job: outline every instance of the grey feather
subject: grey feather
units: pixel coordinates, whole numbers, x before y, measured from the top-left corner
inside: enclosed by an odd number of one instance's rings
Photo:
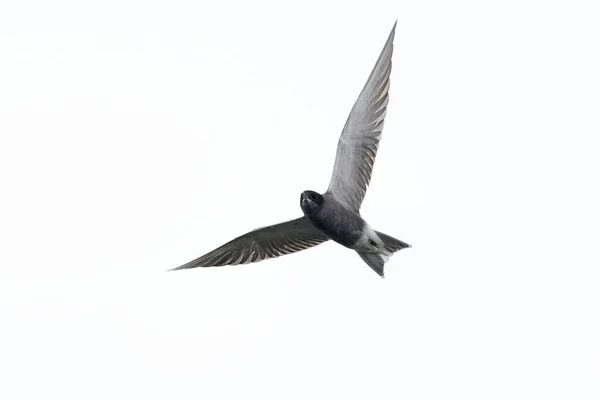
[[[190,262],[173,269],[176,270],[200,267],[207,267],[242,264],[261,261],[266,259],[273,258],[307,249],[327,241],[328,237],[310,224],[302,217],[297,219],[251,231]]]
[[[356,252],[370,268],[383,278],[384,278],[384,270],[385,260],[380,254],[376,253]]]
[[[333,172],[328,191],[354,211],[358,213],[368,187],[384,124],[388,101],[388,92],[390,85],[391,62],[396,24],[394,24],[384,47],[367,81],[353,107],[348,117],[339,140]]]
[[[382,133],[388,102],[388,93],[390,85],[391,61],[396,24],[394,24],[384,47],[375,65],[347,119],[339,139],[333,171],[328,190],[324,195],[311,190],[302,191],[299,202],[305,217],[251,231],[176,269],[221,266],[257,262],[310,248],[330,239],[348,248],[355,250],[372,269],[383,277],[385,264],[393,253],[410,245],[383,233],[374,231],[360,215],[360,210],[371,176]]]
[[[379,237],[384,243],[386,249],[392,253],[400,250],[406,248],[412,247],[411,245],[397,239],[381,232],[375,231]]]
[[[402,249],[411,247],[411,245],[383,233],[375,231],[376,233],[383,242],[385,247],[378,253],[370,253],[357,251],[358,254],[375,272],[383,278],[384,276],[384,265],[392,254]]]

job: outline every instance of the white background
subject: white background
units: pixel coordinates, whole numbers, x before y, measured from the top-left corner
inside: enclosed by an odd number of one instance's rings
[[[304,2],[105,1],[101,2],[4,0],[0,6],[0,393],[2,399],[211,399],[232,398],[299,399],[600,399],[599,188],[600,30],[594,1],[424,1]],[[332,242],[294,255],[247,266],[166,272],[249,230],[299,216],[299,193],[305,189],[326,190],[341,128],[380,51],[396,17],[398,21],[388,116],[363,215],[373,227],[414,245],[395,255],[386,266],[386,280],[379,278],[352,252]]]

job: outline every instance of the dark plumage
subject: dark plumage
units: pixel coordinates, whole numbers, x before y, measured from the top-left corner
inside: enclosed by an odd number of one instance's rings
[[[324,233],[331,239],[347,247],[352,248],[363,234],[366,223],[358,214],[348,209],[327,192],[323,195],[310,191],[304,191],[301,196],[301,207],[307,220],[320,231]],[[310,199],[312,197],[317,199],[318,203]]]
[[[371,73],[348,117],[339,140],[332,176],[328,190],[323,195],[309,190],[302,192],[300,202],[304,217],[249,232],[194,260],[175,269],[232,265],[259,261],[307,249],[331,239],[348,248],[355,250],[372,269],[383,277],[385,263],[394,252],[411,246],[392,237],[373,230],[359,213],[370,179],[383,128],[387,108],[395,28],[395,24]]]

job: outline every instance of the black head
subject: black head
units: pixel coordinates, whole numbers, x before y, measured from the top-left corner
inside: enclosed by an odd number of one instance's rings
[[[322,207],[325,199],[322,195],[316,192],[309,190],[302,192],[301,196],[300,203],[302,209],[305,214],[312,214],[319,211]]]

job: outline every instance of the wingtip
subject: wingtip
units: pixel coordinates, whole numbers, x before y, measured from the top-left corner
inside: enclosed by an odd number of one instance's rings
[[[176,271],[178,270],[182,270],[187,268],[188,264],[185,264],[168,270],[166,272]]]
[[[388,38],[388,42],[391,42],[393,45],[393,41],[395,37],[395,32],[397,24],[397,20],[396,20],[391,30]]]

